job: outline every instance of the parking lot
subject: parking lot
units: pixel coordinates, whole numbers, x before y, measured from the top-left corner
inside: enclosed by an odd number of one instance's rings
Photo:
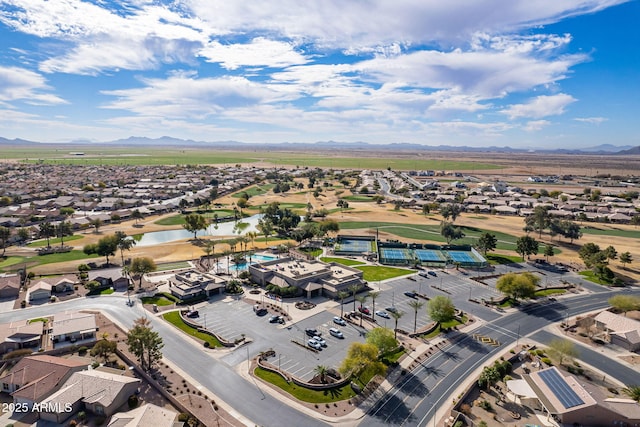
[[[340,366],[351,342],[365,342],[364,330],[356,324],[348,323],[344,326],[333,324],[333,317],[340,314],[340,303],[327,300],[321,297],[315,298],[313,302],[324,305],[324,309],[308,312],[295,308],[292,302],[283,304],[284,308],[289,310],[295,320],[281,324],[268,322],[273,313],[258,317],[254,312],[252,302],[246,299],[225,297],[199,306],[199,323],[228,340],[234,340],[244,335],[250,343],[243,347],[246,351],[237,349],[230,352],[217,352],[218,356],[231,365],[236,365],[264,351],[275,350],[276,356],[269,362],[304,380],[310,380],[314,375],[314,369],[319,365],[336,368]],[[439,294],[450,297],[456,306],[488,320],[501,315],[489,308],[467,302],[470,297],[479,300],[501,297],[501,293],[495,290],[495,282],[485,286],[471,279],[473,273],[450,270],[446,272],[434,270],[435,275],[424,277],[417,275],[371,284],[373,291],[381,291],[375,302],[375,310],[384,310],[389,306],[405,313],[398,321],[398,328],[413,333],[415,317],[417,330],[431,323],[427,313],[427,301],[405,295],[405,292],[415,291],[432,298]],[[307,344],[310,337],[304,332],[306,328],[318,329],[327,345],[316,351],[312,351]],[[395,325],[395,319],[375,316],[378,325],[392,329]],[[344,335],[344,340],[329,335],[330,327],[337,327]],[[344,313],[353,311],[353,301],[349,297],[344,304]],[[414,309],[410,304],[413,300],[425,304],[418,309],[416,318]],[[370,310],[374,309],[371,299],[364,303]]]

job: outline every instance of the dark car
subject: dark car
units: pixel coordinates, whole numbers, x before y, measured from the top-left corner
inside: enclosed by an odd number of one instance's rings
[[[259,308],[254,310],[257,316],[263,316],[267,314],[268,312],[269,311],[265,308]]]
[[[388,312],[395,313],[397,312],[397,309],[394,307],[387,307],[384,309]]]
[[[429,269],[428,274],[432,276],[437,277],[437,275],[435,271],[431,270],[430,271]]]
[[[417,298],[417,293],[414,291],[406,291],[408,292],[404,292],[404,296],[405,295],[411,298]]]
[[[269,317],[269,322],[272,323],[278,323],[283,324],[284,322],[284,318],[281,316],[274,316],[276,315]]]
[[[420,276],[424,278],[428,278],[427,279],[429,278],[429,274],[426,272],[420,272],[419,275]]]
[[[306,335],[311,337],[316,336],[320,336],[321,334],[316,329],[310,328],[306,328],[305,331]]]
[[[196,310],[192,310],[187,312],[186,316],[190,318],[195,318],[199,317],[199,312]]]

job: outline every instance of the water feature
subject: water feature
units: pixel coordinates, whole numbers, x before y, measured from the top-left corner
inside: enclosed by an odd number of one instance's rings
[[[257,214],[235,222],[227,222],[216,224],[211,224],[206,230],[200,230],[197,234],[199,237],[204,236],[224,236],[243,235],[251,231],[257,231],[256,227],[260,218],[262,218],[263,214]],[[161,244],[179,240],[188,239],[193,237],[193,233],[183,229],[170,230],[145,233],[137,243],[136,246],[149,246]]]
[[[251,262],[249,263],[248,260],[245,262],[237,264],[231,264],[229,267],[229,272],[233,272],[242,271],[246,270],[249,264],[255,264],[264,261],[270,261],[278,258],[276,256],[257,254],[251,255]],[[217,267],[218,271],[226,271],[226,260],[224,263],[218,262]]]

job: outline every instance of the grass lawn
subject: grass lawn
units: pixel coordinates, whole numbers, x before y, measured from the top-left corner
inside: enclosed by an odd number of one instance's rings
[[[346,266],[361,265],[365,263],[360,261],[344,258],[332,257],[321,257],[320,260],[327,263],[335,262]]]
[[[158,264],[157,266],[157,270],[155,271],[166,271],[180,269],[186,268],[190,268],[192,266],[186,261],[179,261],[175,262],[166,263]]]
[[[566,293],[566,290],[562,289],[542,289],[544,290],[539,290],[535,292],[534,296],[535,298],[548,296],[551,295],[560,295]]]
[[[345,200],[353,202],[369,202],[374,201],[373,196],[363,195],[349,195],[351,196],[347,196],[341,197]]]
[[[77,250],[73,250],[65,253],[56,253],[44,255],[38,255],[24,259],[24,262],[29,263],[33,266],[36,265],[42,265],[70,261],[88,259],[96,258],[101,257],[97,254],[87,255],[83,251]]]
[[[41,318],[37,318],[31,319],[27,322],[29,323],[33,323],[38,322],[47,323],[48,321],[48,319],[40,317]]]
[[[301,251],[311,255],[311,256],[316,257],[322,254],[322,249],[318,248],[312,248],[314,249],[308,248],[304,248],[306,249],[301,249]]]
[[[407,269],[402,268],[379,266],[356,266],[356,268],[364,272],[363,279],[367,281],[379,281],[393,278],[410,274],[414,273],[415,271]]]
[[[0,271],[6,267],[9,267],[16,264],[22,263],[25,259],[24,257],[12,256],[10,256],[0,260]]]
[[[182,319],[178,311],[172,311],[174,312],[167,313],[162,316],[164,319],[188,335],[192,336],[200,340],[209,343],[210,348],[217,347],[222,347],[222,345],[218,339],[211,335],[200,332],[196,329],[186,324]]]
[[[288,393],[299,400],[311,403],[329,403],[349,399],[356,395],[349,383],[342,387],[333,389],[320,391],[308,389],[297,385],[294,382],[288,383],[279,374],[257,367],[254,372],[256,376]]]
[[[164,218],[154,222],[154,224],[159,225],[168,226],[185,225],[184,215],[179,214]],[[209,220],[213,222],[215,217],[214,216],[215,214],[219,218],[229,217],[234,215],[234,211],[226,209],[217,209],[219,210],[207,211],[200,214]]]
[[[265,184],[259,185],[249,187],[236,193],[231,196],[235,198],[240,198],[246,193],[251,197],[262,195],[266,193],[274,187],[275,187],[275,184]]]
[[[583,277],[584,279],[597,284],[606,285],[608,286],[613,285],[613,280],[608,280],[604,278],[601,278],[603,279],[597,277],[592,270],[586,270],[579,272],[579,275]]]
[[[499,264],[505,264],[518,263],[523,262],[521,256],[513,256],[498,254],[487,254],[486,257],[490,264],[494,265]]]
[[[143,304],[155,304],[158,306],[169,306],[174,304],[174,301],[171,300],[161,295],[155,295],[157,296],[149,297],[142,297],[141,300]]]
[[[461,321],[454,319],[448,322],[444,322],[438,326],[435,330],[428,334],[421,335],[422,338],[427,339],[433,338],[440,334],[443,329],[452,328],[459,325],[465,325],[468,319],[464,315]]]
[[[47,242],[45,238],[44,240],[40,240],[32,242],[26,245],[28,247],[47,247]],[[64,238],[64,242],[68,242],[76,240],[79,240],[84,238],[84,236],[80,235],[71,235],[73,236],[68,236]],[[49,240],[49,244],[53,246],[61,243],[61,239],[59,238],[53,238]]]
[[[583,234],[600,235],[619,237],[624,237],[629,238],[640,239],[640,230],[634,230],[612,229],[602,229],[595,227],[588,226],[586,227],[581,227],[581,231]]]
[[[114,293],[115,292],[113,288],[106,288],[106,289],[91,291],[87,294],[88,296],[105,295],[110,295]]]

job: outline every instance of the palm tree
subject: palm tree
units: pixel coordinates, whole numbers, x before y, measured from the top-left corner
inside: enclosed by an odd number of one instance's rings
[[[416,332],[417,322],[417,316],[419,309],[423,307],[424,303],[420,301],[413,300],[408,303],[409,306],[414,309],[414,333]]]
[[[327,367],[323,365],[317,365],[314,369],[315,373],[320,376],[320,382],[324,384],[325,382],[326,384],[326,375],[328,371],[328,367]]]
[[[252,246],[253,249],[255,246],[255,239],[256,239],[258,234],[254,231],[251,231],[246,233],[246,237],[250,239]]]
[[[214,254],[215,242],[211,240],[207,240],[204,247],[204,250],[207,257],[207,267],[210,268],[210,257],[213,252]]]
[[[230,256],[232,253],[232,251],[228,249],[225,249],[222,253],[223,257],[226,257],[227,259],[227,274],[229,274]]]
[[[356,309],[356,301],[355,296],[357,292],[361,287],[361,286],[357,284],[353,284],[348,287],[348,288],[351,292],[354,299],[353,300],[353,311],[357,310]]]
[[[631,386],[631,385],[622,389],[622,392],[625,393],[628,397],[637,402],[640,402],[640,386],[635,385]]]
[[[349,296],[349,293],[344,291],[339,291],[337,294],[338,298],[340,299],[341,305],[341,312],[340,316],[342,319],[343,315],[343,310],[344,308],[343,303],[345,298]]]
[[[122,265],[124,266],[124,250],[131,250],[132,247],[136,245],[136,241],[132,238],[129,238],[124,232],[120,231],[116,231],[115,234],[118,239],[118,249],[120,250],[121,256]]]
[[[405,313],[401,311],[394,311],[389,314],[394,318],[395,323],[394,332],[394,338],[398,339],[397,338],[397,328],[399,319],[404,316]]]
[[[380,294],[380,292],[378,291],[372,291],[367,295],[371,298],[372,302],[372,317],[374,320],[375,323],[375,303],[376,299]]]
[[[236,239],[240,242],[241,246],[242,247],[244,248],[243,251],[246,252],[248,243],[249,243],[250,239],[245,235],[246,236],[241,236]]]
[[[359,296],[358,296],[354,299],[357,300],[360,304],[361,309],[364,305],[364,304],[368,298],[368,295],[361,295]],[[363,314],[361,310],[360,321],[360,327],[362,327],[362,320]]]

